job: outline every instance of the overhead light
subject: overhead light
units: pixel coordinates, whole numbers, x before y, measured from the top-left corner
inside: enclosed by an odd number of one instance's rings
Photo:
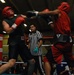
[[[27,24],[24,24],[25,27],[27,27]]]
[[[2,3],[6,3],[5,0],[0,0]]]
[[[4,31],[2,32],[6,34],[6,31]]]
[[[28,30],[31,32],[31,29]]]
[[[14,14],[14,16],[17,16],[17,14]]]

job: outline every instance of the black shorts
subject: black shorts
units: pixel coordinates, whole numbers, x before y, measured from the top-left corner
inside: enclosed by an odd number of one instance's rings
[[[24,62],[25,62],[31,59],[32,59],[31,53],[30,52],[28,48],[25,44],[25,41],[19,40],[21,41],[13,41],[9,43],[9,59],[16,59],[17,61],[18,55],[18,53]]]
[[[49,62],[52,63],[56,63],[53,57],[53,56],[52,52],[51,47],[46,54],[47,55],[45,55]]]

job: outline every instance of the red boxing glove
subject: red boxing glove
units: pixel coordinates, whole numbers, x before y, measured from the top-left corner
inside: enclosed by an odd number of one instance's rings
[[[16,18],[15,23],[15,25],[16,23],[18,27],[21,23],[25,22],[24,18],[21,16],[20,16]]]
[[[15,28],[17,27],[23,23],[24,21],[25,23],[25,19],[21,16],[20,16],[16,18],[15,22],[12,26],[13,29],[17,29]]]

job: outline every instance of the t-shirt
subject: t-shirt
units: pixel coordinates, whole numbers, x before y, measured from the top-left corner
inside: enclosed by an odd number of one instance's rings
[[[9,34],[9,36],[8,43],[12,41],[17,41],[17,42],[21,40],[22,39],[21,36],[25,37],[24,36],[24,32],[25,33],[24,29],[24,25],[22,24],[20,25]],[[17,17],[20,16],[20,15],[16,16],[12,17],[14,18],[7,18],[3,20],[6,21],[8,23],[10,27],[14,24]]]
[[[70,23],[70,19],[67,14],[68,13],[63,12],[65,11],[60,11],[60,15],[61,14],[58,18],[59,19],[55,20],[55,24],[54,27],[55,25],[54,30],[55,34],[66,34],[70,35],[71,34]]]
[[[16,36],[19,35],[19,36],[24,35],[24,25],[22,24],[18,26],[14,31],[9,34],[10,37]],[[20,15],[16,16],[12,17],[14,18],[7,18],[3,20],[6,21],[9,25],[10,27],[14,24],[17,17],[20,16]]]
[[[33,50],[38,46],[38,42],[41,38],[42,40],[42,35],[39,31],[35,30],[37,31],[34,33],[30,33],[29,36],[30,48],[30,50],[31,54],[37,56],[37,55],[41,55],[42,53],[42,48],[40,47],[38,52],[36,54]]]

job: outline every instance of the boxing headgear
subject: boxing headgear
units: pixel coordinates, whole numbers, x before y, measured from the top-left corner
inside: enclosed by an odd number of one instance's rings
[[[62,2],[60,6],[59,5],[58,9],[66,12],[67,14],[70,10],[70,5],[66,2]]]
[[[12,9],[11,7],[7,6],[3,9],[2,14],[4,17],[11,17],[9,16],[13,15],[15,14],[11,14],[9,10]]]

